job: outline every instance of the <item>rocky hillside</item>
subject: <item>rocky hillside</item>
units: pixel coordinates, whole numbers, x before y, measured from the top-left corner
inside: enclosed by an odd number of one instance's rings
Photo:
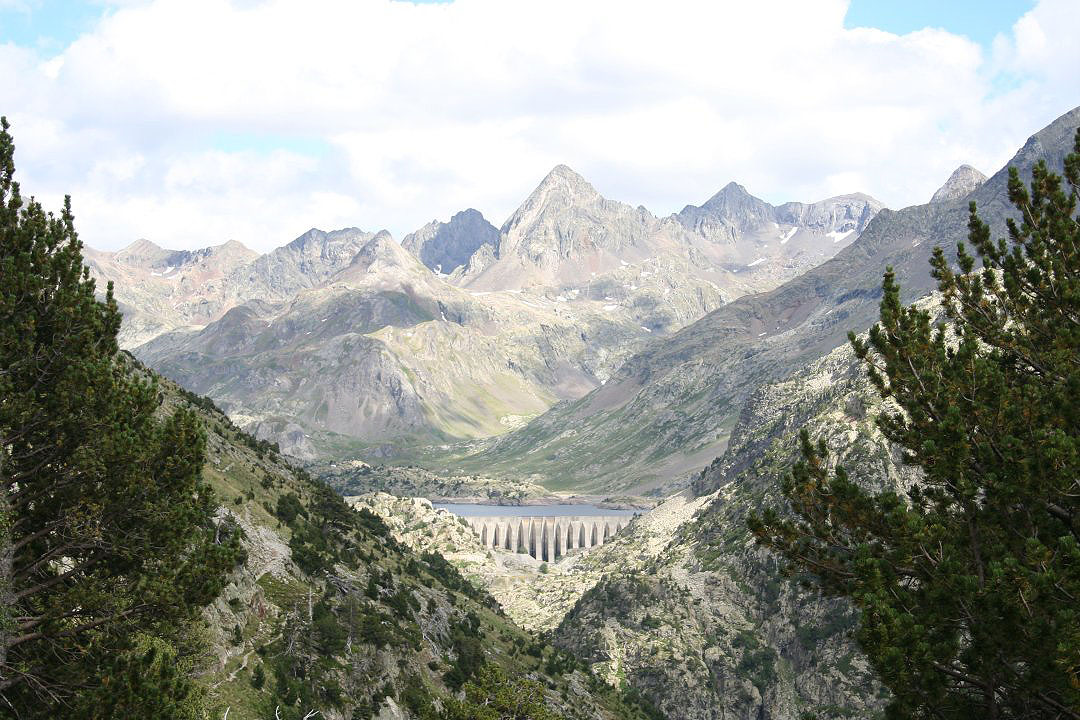
[[[520,430],[492,440],[446,451],[432,448],[432,467],[469,472],[482,466],[487,473],[528,478],[549,487],[601,492],[623,489],[640,493],[688,475],[723,451],[744,401],[761,385],[784,377],[843,343],[848,330],[864,330],[876,319],[882,272],[887,265],[895,268],[906,302],[922,296],[934,286],[927,261],[935,245],[953,253],[957,241],[967,237],[967,200],[976,200],[981,214],[999,233],[1010,210],[1006,193],[1007,170],[1003,168],[967,197],[876,214],[857,239],[830,260],[767,293],[741,297],[630,358],[607,382],[581,399],[560,404]],[[1079,107],[1030,138],[1010,163],[1026,174],[1039,158],[1059,169],[1080,119]]]
[[[815,437],[824,437],[841,462],[869,484],[900,486],[905,482],[895,456],[872,422],[878,408],[848,348],[841,348],[785,381],[760,388],[743,407],[728,450],[696,480],[701,510],[675,530],[671,543],[635,573],[606,576],[580,598],[555,631],[556,644],[583,649],[597,672],[622,676],[672,716],[704,720],[728,717],[763,717],[794,720],[812,712],[818,718],[873,717],[880,712],[882,698],[865,661],[850,638],[857,617],[843,604],[811,595],[781,575],[775,559],[756,547],[744,525],[747,511],[777,501],[780,477],[797,458],[797,431],[807,425]]]
[[[474,293],[445,283],[384,233],[369,239],[340,271],[317,287],[301,291],[285,305],[250,302],[235,307],[201,330],[169,332],[135,349],[137,357],[191,390],[213,396],[233,417],[260,436],[279,442],[299,457],[313,457],[317,452],[337,458],[347,450],[419,438],[427,442],[492,435],[517,427],[562,399],[576,398],[600,384],[651,332],[646,321],[665,327],[646,312],[608,300],[574,302],[544,293]],[[717,293],[685,309],[685,322],[721,302]]]
[[[490,551],[460,520],[422,500],[370,494],[352,500],[384,518],[398,540],[420,551],[438,548],[467,577],[488,590],[515,621],[529,628],[551,631],[556,644],[583,654],[595,672],[615,686],[626,683],[640,691],[669,717],[702,720],[737,717],[797,720],[812,712],[819,718],[876,717],[884,699],[850,636],[857,617],[844,604],[808,594],[780,573],[776,560],[756,547],[744,524],[747,511],[778,502],[779,480],[798,456],[798,430],[807,425],[815,437],[824,437],[839,461],[868,486],[904,488],[910,479],[873,422],[881,406],[846,345],[784,380],[760,387],[742,407],[727,452],[698,476],[693,485],[637,519],[608,544],[543,565],[529,556]]]
[[[119,339],[123,347],[133,347],[168,330],[189,325],[203,325],[213,320],[226,310],[228,277],[238,268],[256,259],[258,254],[237,242],[191,251],[166,250],[147,240],[138,240],[122,250],[110,253],[87,249],[84,259],[102,290],[107,282],[113,282],[115,294],[125,318]]]
[[[903,488],[910,482],[909,473],[873,423],[881,407],[849,348],[843,346],[782,381],[761,386],[744,404],[732,433],[730,447],[686,488],[639,518],[607,544],[542,567],[529,556],[489,551],[461,521],[423,501],[373,493],[353,500],[384,518],[398,540],[421,551],[437,547],[469,578],[492,593],[511,617],[526,627],[552,631],[555,644],[583,653],[594,671],[614,685],[629,683],[670,717],[706,720],[735,717],[796,720],[811,712],[820,718],[875,717],[882,708],[882,694],[850,636],[857,618],[845,604],[808,594],[782,575],[775,559],[756,547],[744,523],[748,510],[779,502],[779,480],[798,456],[798,430],[808,426],[815,437],[824,437],[836,458],[867,486]]]
[[[208,434],[208,461],[204,472],[223,503],[218,518],[243,530],[247,559],[217,602],[205,612],[203,634],[213,651],[201,660],[201,681],[216,716],[243,719],[320,717],[342,720],[361,718],[435,718],[466,681],[495,692],[497,685],[524,689],[529,682],[542,689],[543,702],[559,716],[570,718],[645,718],[645,710],[589,674],[570,654],[550,647],[512,623],[488,594],[473,587],[438,554],[415,552],[395,541],[388,527],[371,512],[351,510],[336,493],[284,461],[274,448],[242,432],[205,399],[187,393],[171,383],[161,380],[165,410],[183,403],[200,413]]]

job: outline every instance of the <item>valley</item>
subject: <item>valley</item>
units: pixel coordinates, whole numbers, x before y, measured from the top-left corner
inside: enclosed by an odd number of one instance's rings
[[[193,392],[207,395],[241,428],[345,497],[350,506],[380,520],[395,544],[421,557],[439,556],[492,600],[513,626],[537,633],[609,688],[630,688],[661,716],[673,719],[880,717],[889,697],[854,640],[859,615],[847,601],[809,592],[754,540],[746,524],[752,511],[779,503],[781,480],[799,458],[798,430],[808,427],[861,487],[904,494],[918,476],[876,425],[883,406],[845,337],[865,332],[878,318],[883,270],[892,267],[904,298],[937,317],[942,309],[928,260],[939,246],[955,264],[955,246],[967,235],[969,201],[1000,235],[1010,214],[1005,167],[987,178],[968,166],[960,167],[927,203],[891,211],[864,194],[847,195],[812,204],[768,205],[733,182],[703,204],[665,218],[605,198],[571,169],[559,165],[498,229],[473,209],[427,225],[398,243],[384,231],[313,231],[259,258],[232,245],[181,255],[141,242],[119,254],[91,253],[91,272],[114,283],[132,330],[121,338],[137,359]],[[1030,138],[1009,163],[1026,180],[1039,159],[1060,168],[1080,120],[1079,107]]]

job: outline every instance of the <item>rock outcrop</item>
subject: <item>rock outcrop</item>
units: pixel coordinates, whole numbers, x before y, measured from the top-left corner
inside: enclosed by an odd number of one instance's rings
[[[930,202],[937,203],[960,199],[969,195],[981,186],[987,179],[985,175],[969,165],[964,164],[958,167],[949,178],[932,196]]]
[[[435,220],[415,232],[405,236],[401,245],[432,271],[447,275],[469,262],[470,258],[482,247],[487,247],[494,251],[499,239],[499,231],[485,219],[478,210],[468,209],[455,214],[446,224]]]

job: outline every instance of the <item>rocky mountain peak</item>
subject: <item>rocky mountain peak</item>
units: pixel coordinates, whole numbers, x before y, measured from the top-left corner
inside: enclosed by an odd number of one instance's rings
[[[559,164],[554,167],[543,180],[538,188],[539,189],[554,187],[568,187],[580,190],[589,190],[595,192],[592,187],[582,176],[565,164]]]
[[[499,231],[485,219],[479,211],[470,208],[457,213],[446,223],[435,220],[402,239],[402,246],[431,270],[444,274],[449,274],[459,267],[466,264],[471,256],[481,247],[489,244],[493,250],[498,243]]]
[[[356,228],[349,228],[328,232],[313,228],[291,242],[264,255],[235,271],[230,279],[230,285],[239,297],[273,300],[286,299],[302,289],[315,286],[349,265],[359,251],[375,235]]]
[[[773,207],[764,201],[750,194],[745,187],[733,181],[728,183],[701,206],[688,205],[675,217],[688,229],[700,231],[708,226],[722,225],[730,229],[733,235],[759,226],[765,223],[774,221],[775,211]]]
[[[212,248],[210,249],[220,252],[257,255],[256,251],[249,248],[240,241],[230,239],[226,242]]]
[[[362,256],[393,258],[407,257],[408,255],[400,245],[396,242],[388,231],[384,230],[380,230],[369,240],[362,246],[350,264],[355,264],[357,258]]]
[[[581,176],[566,165],[556,165],[505,224],[502,229],[504,233],[516,225],[526,224],[548,211],[560,212],[572,207],[586,205],[603,199],[593,186]]]
[[[707,208],[729,203],[734,202],[745,202],[753,200],[753,196],[749,193],[745,187],[735,181],[731,181],[707,201],[703,206]]]
[[[611,235],[617,226],[629,218],[636,224],[645,219],[641,212],[625,204],[605,198],[585,179],[566,165],[558,165],[545,177],[534,191],[506,222],[501,229],[500,256],[505,245],[517,246],[520,240],[528,238],[530,242],[565,244],[567,236],[577,236],[583,240],[588,237],[590,246],[607,247],[601,236]]]
[[[175,252],[164,248],[146,239],[139,239],[113,254],[117,262],[136,267],[151,267]]]
[[[558,165],[549,172],[529,196],[504,223],[493,246],[487,243],[479,245],[459,272],[455,282],[482,290],[518,289],[532,285],[571,283],[617,265],[631,247],[637,255],[649,252],[646,246],[658,223],[648,211],[605,198],[586,180],[566,165]],[[581,262],[588,257],[589,267]]]
[[[239,241],[230,240],[220,245],[214,246],[200,251],[196,251],[192,254],[203,260],[208,260],[212,258],[212,262],[223,272],[231,272],[232,270],[254,261],[259,257],[259,253],[247,247]]]
[[[970,165],[964,164],[956,169],[945,183],[933,195],[930,202],[935,203],[958,199],[966,196],[982,185],[988,179],[985,175]]]
[[[807,204],[796,202],[786,203],[776,208],[777,222],[812,229],[821,233],[844,232],[861,232],[884,206],[880,201],[864,193],[850,193]]]
[[[364,244],[356,253],[345,270],[336,277],[341,279],[354,278],[361,274],[384,273],[390,275],[403,271],[407,273],[424,272],[418,260],[403,247],[385,230],[380,230]]]
[[[472,208],[468,208],[454,214],[448,224],[477,222],[484,219],[484,217],[480,211]]]
[[[346,265],[363,245],[373,237],[371,233],[353,227],[327,232],[314,228],[309,230],[285,246],[273,251],[268,255],[290,256],[302,265],[339,266]]]

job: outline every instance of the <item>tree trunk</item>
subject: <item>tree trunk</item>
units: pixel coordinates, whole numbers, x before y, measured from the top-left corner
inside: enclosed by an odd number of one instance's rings
[[[13,606],[14,591],[13,582],[14,558],[14,540],[11,536],[12,521],[8,485],[4,475],[4,462],[6,458],[6,442],[0,441],[0,682],[7,680],[7,659],[10,643],[15,633]]]

